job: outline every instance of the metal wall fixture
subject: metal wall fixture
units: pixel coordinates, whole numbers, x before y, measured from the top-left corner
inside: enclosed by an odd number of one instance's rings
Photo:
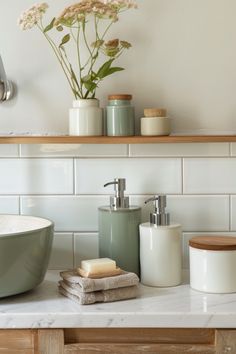
[[[7,79],[6,73],[4,68],[3,63],[1,56],[0,57],[0,103],[11,99],[13,96],[14,91],[12,82]]]

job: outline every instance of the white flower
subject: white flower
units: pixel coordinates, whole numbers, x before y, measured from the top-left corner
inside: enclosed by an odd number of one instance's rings
[[[27,10],[23,12],[18,20],[18,24],[22,30],[25,30],[30,29],[34,26],[41,20],[43,15],[46,11],[48,7],[48,4],[46,3],[39,3],[41,4],[36,4]]]
[[[132,8],[137,8],[137,3],[135,1],[131,0],[103,0],[101,1],[105,4],[108,4],[117,8],[129,8],[127,9]]]

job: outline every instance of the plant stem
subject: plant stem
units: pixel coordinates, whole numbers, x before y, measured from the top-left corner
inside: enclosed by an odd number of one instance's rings
[[[81,29],[79,22],[78,24],[78,28],[76,42],[77,52],[77,56],[79,68],[80,85],[81,98],[83,98],[83,90],[82,73],[82,67],[81,63],[80,48],[79,46],[80,42],[80,27]]]
[[[60,64],[65,75],[75,97],[75,99],[77,98],[75,92],[74,92],[72,84],[70,78],[67,73],[63,65],[63,63],[60,52],[58,50],[55,44],[48,35],[44,32],[43,27],[42,25],[37,24],[37,25],[39,29],[45,37],[49,43],[55,54]]]

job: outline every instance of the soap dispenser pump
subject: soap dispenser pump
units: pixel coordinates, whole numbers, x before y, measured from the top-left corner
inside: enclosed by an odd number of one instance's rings
[[[167,287],[179,285],[181,283],[182,263],[182,243],[181,236],[182,238],[181,224],[170,224],[170,215],[166,211],[166,195],[158,195],[148,199],[145,203],[153,202],[154,207],[154,211],[150,213],[150,222],[144,223],[140,225],[140,256],[141,278],[141,282],[145,285],[160,287]]]
[[[117,265],[125,271],[133,272],[139,275],[139,225],[141,221],[141,208],[137,206],[130,206],[129,201],[129,197],[124,195],[124,192],[126,188],[126,180],[123,178],[116,178],[114,181],[106,183],[104,187],[114,185],[115,195],[110,197],[110,205],[99,207],[99,257],[104,258],[108,257],[116,261]]]

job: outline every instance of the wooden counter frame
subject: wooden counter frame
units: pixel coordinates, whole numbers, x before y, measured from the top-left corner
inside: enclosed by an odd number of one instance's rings
[[[189,353],[200,354],[211,354],[236,353],[236,330],[230,329],[171,329],[149,328],[83,328],[79,329],[11,329],[0,330],[0,354],[84,354],[136,354],[140,353],[155,354],[185,354]]]

